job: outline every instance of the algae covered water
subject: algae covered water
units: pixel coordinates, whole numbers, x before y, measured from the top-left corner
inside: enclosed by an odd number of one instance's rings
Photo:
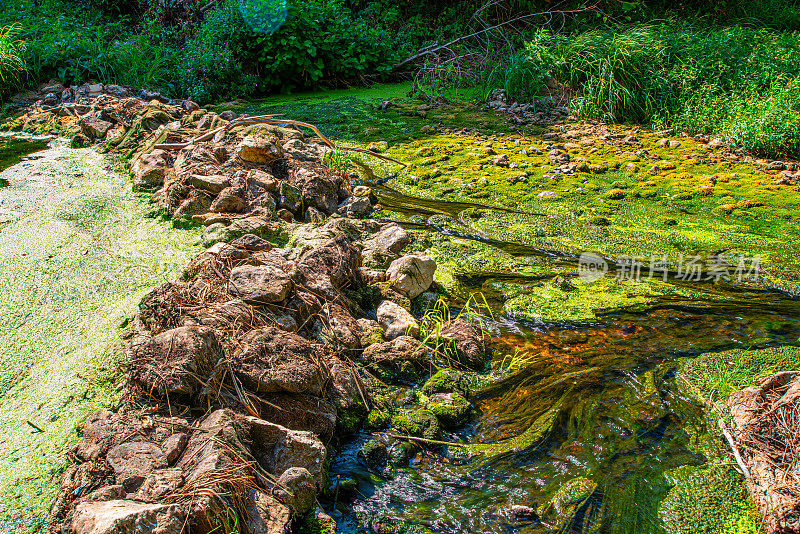
[[[46,522],[68,450],[78,438],[83,419],[93,411],[113,405],[122,390],[118,365],[121,327],[134,312],[140,298],[157,284],[175,279],[197,250],[198,235],[193,231],[173,229],[169,224],[147,217],[148,201],[132,191],[129,179],[115,161],[90,149],[72,150],[65,139],[37,141],[41,150],[0,173],[9,185],[0,189],[0,408],[0,531],[21,532],[38,530]]]
[[[346,445],[332,468],[333,477],[356,479],[359,486],[352,503],[328,503],[344,532],[380,531],[395,532],[386,525],[402,525],[403,531],[460,533],[563,532],[644,533],[686,532],[686,516],[706,514],[707,532],[723,531],[721,527],[752,510],[741,504],[745,496],[738,474],[722,460],[710,437],[716,432],[696,397],[687,391],[688,382],[678,359],[708,352],[720,365],[734,367],[732,360],[759,347],[763,356],[797,360],[800,331],[800,302],[777,292],[755,291],[718,296],[701,302],[670,303],[639,313],[613,313],[592,324],[552,324],[505,321],[492,324],[496,348],[493,368],[503,372],[479,390],[474,399],[479,409],[470,427],[450,438],[469,443],[474,454],[464,459],[455,446],[419,452],[408,467],[378,472],[370,471],[356,452],[369,436],[363,435]],[[520,518],[511,512],[514,505],[536,510],[536,517]],[[704,485],[703,492],[692,493],[696,484]]]

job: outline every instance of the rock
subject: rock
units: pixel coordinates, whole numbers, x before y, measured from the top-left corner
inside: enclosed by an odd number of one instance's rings
[[[161,501],[165,497],[173,493],[179,489],[183,483],[183,474],[181,469],[175,468],[169,468],[167,469],[158,469],[151,472],[141,485],[136,493],[136,500],[153,503]]]
[[[399,254],[411,241],[409,234],[403,228],[396,224],[392,223],[385,226],[376,234],[365,243],[365,247],[373,247],[396,254]]]
[[[41,102],[43,106],[55,106],[59,103],[59,98],[57,94],[53,92],[49,92],[42,98]]]
[[[679,147],[682,145],[680,141],[676,140],[670,140],[668,146],[670,149],[674,149]]]
[[[570,156],[565,150],[561,149],[552,149],[548,154],[548,160],[552,165],[556,166],[560,166],[566,164],[570,162]]]
[[[387,278],[391,283],[393,289],[404,293],[413,299],[425,291],[431,286],[436,268],[436,263],[431,258],[421,255],[406,255],[392,262],[387,271]]]
[[[175,223],[183,221],[190,222],[194,216],[207,213],[211,205],[211,199],[204,193],[197,190],[192,190],[187,197],[172,214],[172,218]]]
[[[541,191],[537,196],[541,199],[552,199],[559,198],[559,196],[557,193],[550,191]]]
[[[364,349],[363,358],[367,365],[367,369],[376,372],[381,378],[396,382],[415,380],[428,365],[431,354],[430,349],[413,338],[406,336],[400,336],[392,341],[374,344]]]
[[[306,468],[298,467],[290,467],[280,475],[276,488],[273,493],[284,503],[288,505],[295,515],[302,515],[308,512],[316,503],[316,493],[315,480]]]
[[[181,534],[187,516],[180,506],[176,505],[154,504],[145,504],[124,500],[112,500],[96,502],[80,502],[76,507],[72,525],[72,534]]]
[[[376,439],[370,439],[361,447],[360,452],[369,467],[380,470],[387,466],[389,458],[389,453],[384,443]]]
[[[246,234],[230,242],[231,245],[253,251],[268,251],[273,247],[270,243],[262,238],[252,234]]]
[[[316,143],[306,143],[298,139],[291,139],[283,143],[282,147],[284,154],[291,158],[303,161],[321,161],[324,156],[331,149],[326,146]]]
[[[239,347],[234,354],[234,372],[244,385],[257,393],[268,393],[281,392],[321,396],[326,384],[326,375],[320,363],[329,350],[322,345],[310,341],[298,335],[272,327],[264,327],[247,333],[242,339]]]
[[[353,218],[360,218],[369,215],[372,211],[372,204],[368,197],[351,196],[338,206],[337,213]]]
[[[384,335],[387,340],[392,340],[402,336],[418,337],[419,333],[419,326],[415,318],[405,309],[394,302],[385,299],[378,307],[376,313],[378,322],[384,330]]]
[[[439,439],[441,430],[438,420],[434,414],[428,410],[423,409],[417,410],[404,410],[397,413],[391,419],[392,425],[404,432],[409,434],[427,439]]]
[[[335,346],[350,349],[356,349],[361,347],[360,338],[361,329],[358,323],[344,307],[337,303],[326,303],[322,311],[322,315],[326,320],[326,325],[323,331],[323,337],[327,338],[327,342]]]
[[[169,164],[168,155],[164,150],[154,150],[148,154],[145,154],[139,157],[133,164],[131,168],[134,182],[134,186],[146,188],[156,188],[162,186],[164,181],[165,172]]]
[[[160,448],[164,453],[169,466],[172,464],[178,459],[188,443],[188,434],[180,432],[172,435],[162,442]]]
[[[65,89],[64,85],[57,80],[51,79],[46,83],[39,87],[39,93],[62,93]]]
[[[282,149],[278,144],[278,140],[273,136],[254,136],[248,135],[238,145],[235,152],[238,157],[245,162],[258,164],[265,163],[271,163],[283,157]]]
[[[286,299],[292,286],[293,264],[276,255],[271,255],[275,257],[274,264],[256,265],[242,265],[231,270],[228,288],[228,293],[245,301],[260,304],[264,304],[280,302]]]
[[[164,104],[169,103],[170,99],[160,94],[160,93],[144,89],[141,89],[137,95],[142,101],[149,102],[155,100]]]
[[[302,200],[304,205],[314,207],[326,214],[330,214],[336,212],[339,202],[339,197],[340,183],[334,177],[303,168],[295,170],[291,177],[292,184],[298,188],[302,193]]]
[[[459,362],[475,370],[481,370],[486,366],[485,355],[485,347],[482,332],[474,325],[462,318],[459,318],[447,324],[441,328],[440,335],[444,339],[450,341],[449,345],[454,347]]]
[[[104,91],[105,93],[120,99],[133,97],[134,95],[133,91],[125,87],[118,85],[113,84],[109,84],[104,87]]]
[[[237,192],[235,188],[232,187],[228,187],[223,189],[211,204],[209,210],[214,213],[242,213],[247,207],[247,203]]]
[[[497,156],[493,161],[494,165],[502,167],[507,167],[509,162],[508,161],[508,156],[505,154],[504,154]]]
[[[108,501],[112,500],[123,499],[126,495],[124,487],[120,484],[116,484],[114,485],[104,486],[92,492],[83,499],[84,502],[95,501]]]
[[[326,217],[325,214],[316,208],[312,207],[307,207],[304,217],[304,221],[308,223],[323,223]]]
[[[121,484],[127,492],[136,491],[145,479],[153,470],[167,467],[167,461],[166,457],[159,447],[149,442],[127,442],[119,445],[110,450],[105,459],[114,471],[117,484]]]
[[[513,517],[517,520],[537,520],[539,516],[535,508],[530,506],[520,505],[512,505],[510,511]]]
[[[781,171],[786,170],[787,167],[785,163],[781,161],[772,161],[766,166],[767,170],[776,171]]]
[[[662,138],[657,142],[657,146],[660,148],[665,148],[669,147],[670,144],[670,140],[666,138]]]
[[[291,184],[285,181],[280,183],[279,198],[278,206],[288,210],[293,213],[295,213],[300,209],[303,199],[302,192],[298,188]]]
[[[468,419],[471,407],[468,401],[457,393],[437,393],[430,397],[426,406],[437,418],[443,428],[455,429],[464,425]]]
[[[190,176],[190,183],[193,187],[211,192],[213,194],[218,194],[226,188],[230,186],[230,179],[226,176],[220,175],[204,176],[194,174]]]
[[[257,169],[252,171],[248,174],[247,181],[249,186],[262,191],[271,192],[276,191],[278,184],[278,179],[270,173]]]
[[[250,489],[247,510],[247,525],[249,534],[283,534],[290,531],[291,521],[291,510],[274,497],[261,491]]]
[[[422,392],[428,396],[432,396],[438,393],[458,393],[464,397],[468,396],[471,390],[472,382],[469,374],[453,369],[445,368],[438,371],[426,381],[422,388]]]
[[[189,113],[191,113],[200,109],[199,105],[193,101],[189,100],[184,100],[180,103],[182,108]]]
[[[219,409],[207,416],[198,426],[205,431],[193,433],[185,454],[177,466],[183,469],[187,483],[229,462],[234,461],[229,444],[233,440],[246,445],[252,458],[266,471],[278,476],[291,467],[304,467],[312,476],[316,488],[321,489],[323,484],[327,457],[327,450],[318,437],[309,432],[292,430],[282,426],[254,417],[238,414],[228,409]]]
[[[341,235],[320,245],[301,255],[297,263],[298,269],[306,273],[312,273],[317,276],[321,275],[329,277],[332,284],[338,289],[356,286],[356,274],[361,262],[361,256],[358,250],[349,241],[346,236]]]
[[[168,395],[177,394],[192,395],[198,392],[206,379],[210,376],[216,364],[224,355],[214,333],[210,328],[198,326],[185,326],[169,330],[150,338],[132,352],[127,364],[127,374],[131,383],[141,388],[150,395]]]

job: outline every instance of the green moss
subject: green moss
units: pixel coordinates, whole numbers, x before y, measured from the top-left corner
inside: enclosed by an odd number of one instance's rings
[[[336,522],[328,515],[318,508],[307,513],[300,519],[298,527],[300,534],[336,534],[337,530]]]
[[[386,428],[390,420],[390,415],[385,411],[371,410],[367,416],[365,424],[365,428],[369,431],[380,430]]]
[[[471,408],[469,402],[457,393],[440,393],[431,398],[426,408],[433,413],[444,428],[456,428],[464,425],[468,418]]]
[[[428,396],[438,393],[459,393],[462,395],[467,395],[474,381],[469,374],[453,369],[445,368],[438,371],[428,379],[421,389],[421,392]]]
[[[426,409],[420,409],[418,410],[404,410],[399,413],[392,416],[391,421],[392,425],[396,428],[411,435],[428,439],[438,439],[440,434],[440,427],[439,422],[434,413]]]

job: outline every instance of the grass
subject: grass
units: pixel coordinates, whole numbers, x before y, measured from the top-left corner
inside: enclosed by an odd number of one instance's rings
[[[10,24],[5,26],[0,27],[0,96],[8,92],[13,88],[19,85],[26,68],[23,57],[26,48],[25,44],[17,38],[20,27],[16,24]]]

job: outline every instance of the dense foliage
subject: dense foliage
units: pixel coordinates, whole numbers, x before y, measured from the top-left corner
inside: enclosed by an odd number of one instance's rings
[[[553,8],[580,11],[559,17],[528,19],[529,25],[510,25],[501,40],[495,32],[480,35],[481,59],[471,63],[439,62],[429,57],[417,79],[436,94],[454,86],[481,86],[484,96],[493,88],[504,87],[512,98],[536,102],[544,79],[551,76],[570,85],[581,96],[573,102],[574,113],[584,117],[682,127],[698,132],[719,131],[758,153],[775,154],[800,152],[800,39],[800,8],[795,0],[722,0],[718,2],[650,0],[596,0],[588,10],[582,1],[519,0],[485,3],[478,0],[441,0],[429,2],[373,0],[220,0],[216,5],[199,0],[0,0],[0,85],[0,95],[53,78],[71,85],[93,80],[145,87],[204,102],[282,91],[375,81],[397,72],[392,66],[421,46],[453,38],[498,21]],[[452,49],[470,58],[476,44],[467,40]]]
[[[588,31],[569,36],[541,33],[527,43],[528,67],[539,77],[533,84],[540,86],[543,75],[550,75],[580,91],[581,96],[573,101],[573,110],[578,116],[614,121],[624,121],[686,128],[693,132],[719,131],[759,154],[800,153],[800,33],[775,31],[742,26],[716,28],[705,26],[663,23]]]

